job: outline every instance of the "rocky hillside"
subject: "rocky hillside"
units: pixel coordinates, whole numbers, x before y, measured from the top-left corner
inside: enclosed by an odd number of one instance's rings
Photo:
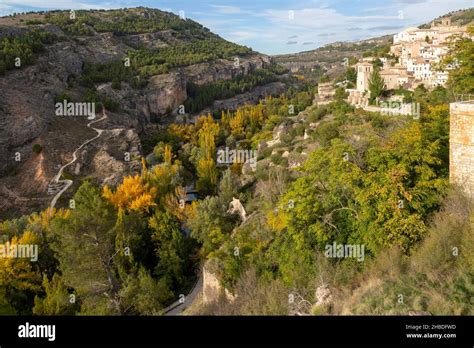
[[[289,69],[295,73],[301,74],[312,80],[316,80],[323,75],[327,75],[333,78],[341,74],[346,68],[344,60],[352,57],[359,58],[366,52],[381,49],[391,43],[391,36],[390,35],[354,42],[336,42],[313,50],[291,54],[274,56],[273,61]]]
[[[68,168],[63,175],[79,178],[91,176],[101,183],[114,183],[124,174],[139,169],[138,157],[142,154],[138,134],[150,123],[166,123],[166,119],[174,118],[188,97],[187,86],[191,85],[206,88],[217,81],[237,79],[261,70],[270,64],[270,59],[248,48],[225,41],[196,22],[159,10],[138,8],[122,10],[30,13],[0,18],[0,135],[0,218],[19,215],[47,206],[52,197],[46,195],[48,184],[59,168],[72,159],[72,154],[77,147],[95,134],[87,125],[86,117],[55,116],[55,102],[96,102],[98,116],[102,105],[107,111],[107,118],[94,126],[105,130],[101,138],[80,150],[75,168]],[[252,80],[246,84],[246,92],[277,79],[273,72],[268,72],[265,79]]]

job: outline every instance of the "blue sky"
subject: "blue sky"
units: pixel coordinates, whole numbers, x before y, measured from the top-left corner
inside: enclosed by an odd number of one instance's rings
[[[391,34],[410,26],[419,25],[448,12],[473,6],[473,0],[237,0],[120,0],[114,1],[100,0],[0,0],[0,16],[18,12],[39,10],[60,9],[120,8],[142,6],[156,8],[176,13],[183,10],[186,17],[197,21],[228,40],[251,47],[256,50],[268,54],[290,53],[310,50],[335,41],[349,41],[369,38],[386,34]]]

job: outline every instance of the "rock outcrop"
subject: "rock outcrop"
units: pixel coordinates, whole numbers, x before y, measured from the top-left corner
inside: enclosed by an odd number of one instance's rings
[[[232,200],[229,204],[228,214],[229,213],[231,214],[238,213],[243,223],[244,222],[245,222],[247,218],[245,209],[239,199],[236,199],[234,196]]]
[[[232,302],[235,300],[235,296],[229,291],[221,285],[218,274],[218,267],[216,259],[211,259],[206,262],[203,268],[203,303],[208,304],[216,301],[223,296],[229,301]]]

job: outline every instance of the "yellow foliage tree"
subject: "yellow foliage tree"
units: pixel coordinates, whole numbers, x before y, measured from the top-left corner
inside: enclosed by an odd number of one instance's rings
[[[171,146],[167,145],[166,144],[164,151],[164,162],[170,164],[171,164],[173,157]]]
[[[21,257],[5,257],[8,255],[3,255],[4,250],[2,250],[2,254],[0,258],[0,286],[14,288],[20,290],[24,290],[39,291],[41,288],[41,278],[39,274],[34,271],[31,258]],[[38,245],[40,241],[37,235],[30,231],[25,231],[21,237],[13,237],[9,242],[4,244],[3,248],[9,247],[9,252],[21,245],[26,246]]]
[[[182,141],[186,142],[190,142],[193,136],[194,132],[194,125],[186,125],[176,124],[174,123],[168,126],[168,133],[173,136],[180,138]]]
[[[44,231],[48,231],[51,223],[52,219],[56,217],[62,218],[64,219],[69,217],[71,211],[64,209],[49,208],[39,213],[33,213],[28,219],[28,225],[31,227],[37,227]]]
[[[232,134],[238,136],[243,134],[244,132],[244,123],[245,121],[243,112],[241,108],[238,108],[236,112],[229,122]]]
[[[144,181],[142,177],[138,175],[130,176],[125,177],[121,185],[118,186],[114,193],[106,184],[103,189],[103,197],[109,201],[119,210],[119,214],[122,214],[128,210],[136,212],[146,212],[151,207],[156,205],[155,201],[156,197],[156,188],[152,187]]]
[[[220,131],[220,127],[218,123],[214,122],[214,120],[210,116],[204,119],[201,127],[198,132],[199,146],[201,150],[201,154],[204,158],[208,159],[210,158],[214,158],[216,149],[215,139],[218,135]]]
[[[179,172],[182,164],[178,161],[174,161],[173,163],[165,163],[158,165],[154,166],[152,170],[148,174],[145,180],[148,184],[155,188],[161,202],[167,194],[173,193],[176,187],[178,182]]]
[[[165,196],[164,203],[165,209],[175,216],[178,220],[184,223],[190,219],[195,213],[196,205],[194,201],[190,204],[186,204],[187,196],[186,191],[181,185],[175,188],[174,193],[170,193]]]
[[[217,183],[218,178],[218,174],[216,166],[214,159],[210,158],[204,158],[199,160],[197,168],[198,180],[196,185],[198,190],[201,191],[212,192],[214,188]]]
[[[268,225],[273,230],[277,232],[282,231],[287,225],[287,217],[282,209],[277,210],[279,211],[274,211],[272,210],[267,213],[267,221]]]

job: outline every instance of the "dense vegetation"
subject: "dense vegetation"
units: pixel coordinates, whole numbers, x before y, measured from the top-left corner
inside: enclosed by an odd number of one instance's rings
[[[463,93],[474,94],[474,76],[472,73],[474,70],[474,62],[473,58],[474,54],[474,41],[469,38],[462,38],[462,39],[454,41],[451,46],[451,54],[444,60],[444,64],[456,62],[460,66],[451,72],[450,71],[449,82],[449,86],[453,91],[455,93]],[[469,33],[474,36],[474,24],[467,29]]]
[[[232,305],[224,300],[201,309],[204,313],[225,314],[286,314],[295,312],[287,300],[290,294],[313,303],[307,308],[298,308],[298,312],[320,314],[405,314],[409,311],[427,311],[431,313],[473,314],[469,299],[474,288],[473,279],[472,255],[467,252],[473,243],[469,218],[473,218],[472,209],[463,198],[455,195],[445,201],[447,186],[448,107],[444,104],[429,107],[418,122],[405,117],[394,118],[358,111],[354,112],[340,101],[322,110],[313,111],[316,119],[323,120],[311,137],[322,146],[311,154],[297,177],[283,165],[264,173],[257,168],[257,180],[249,193],[247,188],[238,193],[250,217],[243,225],[229,226],[225,218],[210,220],[221,199],[220,189],[215,204],[211,198],[201,202],[197,208],[197,218],[192,220],[193,231],[197,231],[211,260],[210,267],[222,280],[224,285],[238,297]],[[325,247],[335,243],[365,245],[365,262],[358,262],[354,259],[329,259],[324,255]],[[318,305],[315,290],[320,286],[332,288],[334,301],[330,306]],[[215,246],[215,240],[200,236],[211,227],[210,223],[215,227],[220,220],[221,241]],[[453,245],[466,250],[461,256],[452,251]],[[444,212],[436,213],[444,199]],[[434,96],[426,92],[421,98],[430,99]],[[400,294],[404,297],[404,303],[397,302]],[[237,248],[240,252],[237,257],[233,251]],[[458,206],[466,207],[458,212]]]
[[[205,195],[215,192],[222,169],[218,168],[214,159],[216,147],[234,141],[248,141],[249,147],[263,126],[277,123],[287,111],[288,97],[269,98],[256,106],[247,106],[234,112],[224,113],[222,122],[217,122],[209,116],[200,118],[195,125],[171,125],[163,135],[154,150],[157,160],[151,170],[144,162],[141,174],[127,177],[117,188],[101,188],[86,180],[74,196],[75,209],[46,211],[1,223],[0,228],[1,241],[16,244],[39,244],[39,262],[30,262],[26,259],[4,259],[0,265],[0,313],[64,315],[62,314],[160,314],[162,309],[191,285],[197,263],[192,255],[196,253],[195,238],[185,238],[181,226],[196,213],[195,205],[182,206],[180,202],[184,195],[183,187],[188,179],[196,176],[198,189]],[[303,109],[311,103],[312,93],[292,91],[291,95],[296,107]],[[228,217],[227,221],[230,225],[235,219]],[[192,232],[199,241],[198,232]]]
[[[257,69],[257,70],[248,75],[241,75],[229,80],[220,80],[203,85],[197,85],[191,82],[187,84],[187,90],[188,98],[185,103],[185,108],[188,112],[195,113],[212,104],[216,100],[230,98],[238,94],[246,92],[257,86],[264,85],[278,80],[278,76],[269,69]]]
[[[249,53],[250,49],[223,40],[219,38],[212,38],[204,40],[194,40],[190,42],[177,44],[154,50],[148,49],[129,50],[127,58],[130,58],[130,64],[126,64],[125,59],[121,60],[117,60],[105,63],[96,63],[86,62],[81,79],[82,84],[89,87],[95,83],[114,82],[119,82],[123,81],[128,83],[135,88],[143,87],[150,76],[169,73],[169,69],[177,67],[212,61],[220,58],[225,59],[229,59]]]
[[[45,15],[45,21],[55,24],[68,33],[74,35],[92,35],[94,30],[98,32],[113,32],[117,35],[147,33],[165,30],[187,31],[193,35],[199,35],[203,38],[213,35],[208,30],[197,23],[189,19],[183,19],[174,14],[152,9],[138,8],[134,10],[121,10],[99,11],[89,10],[85,11],[81,10],[74,11],[74,13],[61,11],[56,11],[50,12]]]
[[[53,43],[56,39],[55,35],[42,30],[33,30],[18,36],[13,36],[11,37],[7,36],[0,38],[0,75],[3,75],[6,71],[33,64],[35,60],[35,55],[44,51],[45,45]]]
[[[238,56],[242,56],[252,51],[249,48],[229,42],[216,37],[200,40],[193,40],[189,42],[176,44],[154,50],[142,49],[130,52],[132,64],[139,69],[140,75],[145,77],[165,73],[167,73],[170,68],[189,65],[216,60],[220,58],[231,60]]]
[[[150,171],[144,168],[142,174],[125,178],[122,184],[113,190],[107,187],[101,189],[86,181],[74,195],[75,208],[66,210],[49,210],[16,220],[3,222],[0,226],[2,242],[9,240],[12,245],[25,244],[39,244],[39,261],[30,263],[28,259],[0,259],[0,313],[60,315],[81,313],[86,314],[159,314],[164,305],[177,297],[177,292],[187,288],[193,278],[194,267],[189,256],[194,253],[193,240],[185,239],[180,229],[180,222],[186,214],[186,210],[180,210],[176,202],[182,193],[175,191],[179,182],[178,177],[181,166],[178,161],[164,163]]]
[[[340,98],[327,106],[307,109],[307,122],[320,122],[310,136],[319,146],[309,157],[297,175],[278,159],[277,167],[257,169],[251,186],[246,185],[232,195],[241,198],[249,217],[244,224],[229,226],[223,210],[218,213],[219,219],[210,220],[223,200],[220,189],[217,195],[198,204],[196,218],[191,220],[191,225],[203,243],[203,250],[208,254],[208,267],[237,298],[231,303],[224,296],[217,302],[200,309],[198,313],[231,314],[404,314],[411,312],[438,314],[472,314],[472,295],[474,291],[474,258],[469,251],[473,246],[473,206],[461,194],[448,191],[449,102],[453,100],[452,92],[440,87],[430,92],[421,86],[405,95],[407,101],[421,104],[421,116],[419,120],[408,117],[390,117],[353,109]],[[334,243],[365,246],[365,261],[359,262],[353,258],[328,258],[325,254],[325,247]],[[467,62],[464,66],[463,77],[454,73],[450,78],[450,83],[466,93],[472,87],[468,80],[474,71]],[[457,57],[469,55],[471,47],[467,40],[457,45],[453,53]],[[332,301],[320,302],[317,294],[319,289],[330,290]],[[293,142],[282,143],[283,149],[296,150],[301,146]],[[215,232],[206,234],[211,228],[211,221]],[[212,238],[218,230],[219,238]]]

